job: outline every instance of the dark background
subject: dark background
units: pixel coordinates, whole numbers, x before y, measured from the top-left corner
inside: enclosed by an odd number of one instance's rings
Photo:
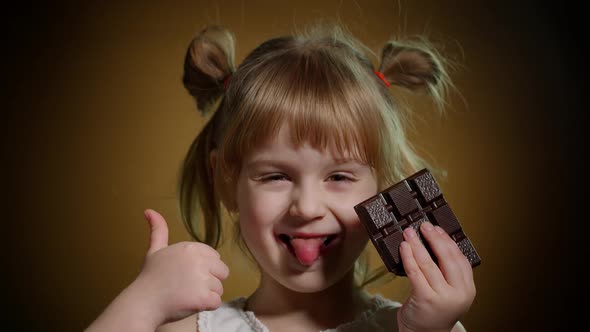
[[[451,109],[443,118],[428,110],[429,105],[411,97],[424,120],[416,124],[415,143],[450,174],[441,186],[484,262],[474,270],[478,293],[470,312],[462,320],[469,331],[521,331],[562,330],[571,326],[581,316],[588,287],[585,268],[587,223],[585,158],[587,55],[583,50],[588,40],[583,29],[587,19],[581,8],[554,2],[408,1],[212,1],[160,2],[19,4],[3,11],[3,104],[5,197],[3,269],[5,320],[28,330],[80,331],[136,276],[147,246],[148,230],[141,213],[148,206],[162,212],[169,222],[171,243],[188,239],[175,208],[176,173],[185,152],[202,123],[180,81],[184,51],[193,34],[206,23],[223,23],[237,35],[237,63],[255,46],[266,39],[316,19],[339,16],[360,39],[377,51],[392,33],[402,31],[408,34],[425,32],[446,42],[448,52],[464,65],[452,75],[462,96],[453,95]],[[220,249],[232,272],[226,284],[225,299],[248,294],[256,282],[255,274],[230,244]],[[402,300],[408,285],[399,279],[374,291]]]

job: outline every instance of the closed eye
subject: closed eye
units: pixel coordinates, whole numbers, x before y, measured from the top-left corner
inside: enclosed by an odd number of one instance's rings
[[[331,181],[339,182],[348,181],[352,181],[352,182],[356,181],[356,179],[350,176],[343,174],[338,173],[332,175],[328,178],[330,182]]]
[[[277,173],[278,174],[273,174],[265,176],[260,179],[260,181],[265,182],[280,181],[284,181],[288,180],[288,178],[287,176],[283,174]]]

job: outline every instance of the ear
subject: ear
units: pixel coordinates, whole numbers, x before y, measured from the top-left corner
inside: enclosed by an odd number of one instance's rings
[[[381,62],[379,70],[391,84],[399,85],[407,88],[411,90],[423,90],[427,89],[428,85],[434,85],[439,82],[440,66],[436,61],[437,57],[426,50],[418,48],[404,45],[393,42],[389,42],[383,49]]]

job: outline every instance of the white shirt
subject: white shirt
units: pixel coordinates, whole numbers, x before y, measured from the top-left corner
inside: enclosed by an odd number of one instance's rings
[[[199,332],[218,332],[222,331],[243,332],[269,332],[268,328],[257,319],[252,311],[245,311],[244,308],[246,301],[246,297],[239,297],[229,302],[225,303],[218,309],[211,311],[206,311],[199,313],[197,323]],[[381,296],[377,295],[372,298],[370,308],[363,312],[357,320],[342,324],[333,329],[325,330],[321,332],[342,332],[365,331],[397,331],[397,310],[402,304],[384,298]]]

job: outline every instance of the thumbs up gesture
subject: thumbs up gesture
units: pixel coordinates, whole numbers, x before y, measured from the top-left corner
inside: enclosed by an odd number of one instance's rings
[[[84,332],[121,331],[132,332],[139,331],[152,331],[165,323],[179,320],[199,311],[216,309],[221,305],[223,290],[222,282],[229,275],[229,269],[221,260],[218,252],[209,246],[198,242],[181,242],[168,246],[168,229],[165,219],[156,211],[150,209],[143,211],[150,226],[150,237],[149,246],[141,272],[136,279],[115,298]]]
[[[144,213],[150,227],[150,237],[149,246],[141,272],[134,283],[145,292],[145,298],[153,301],[153,308],[162,315],[162,323],[178,320],[199,311],[216,309],[221,305],[223,290],[222,281],[227,278],[229,271],[228,267],[221,261],[219,252],[206,244],[195,242],[181,242],[168,246],[168,230],[166,220],[157,212],[148,208]]]

